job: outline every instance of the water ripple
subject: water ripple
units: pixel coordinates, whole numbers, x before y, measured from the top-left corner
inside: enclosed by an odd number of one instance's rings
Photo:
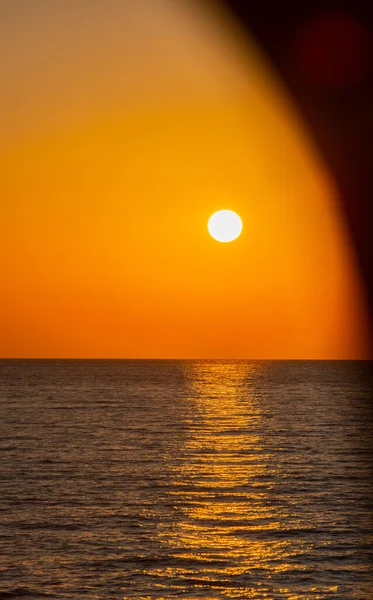
[[[0,361],[0,478],[2,489],[0,501],[0,598],[115,599],[170,600],[177,597],[200,599],[270,599],[307,600],[328,598],[366,600],[373,597],[372,559],[373,555],[371,440],[373,419],[371,366],[365,362],[155,361]]]

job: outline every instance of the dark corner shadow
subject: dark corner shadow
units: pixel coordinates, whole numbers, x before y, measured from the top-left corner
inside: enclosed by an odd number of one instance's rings
[[[210,0],[210,4],[228,9],[248,33],[253,35],[279,74],[307,122],[311,133],[338,186],[341,204],[355,248],[364,282],[372,324],[373,306],[373,238],[372,234],[373,212],[372,206],[373,192],[373,4],[360,0],[311,0],[275,2],[271,0]],[[373,342],[373,328],[371,324],[371,338]]]

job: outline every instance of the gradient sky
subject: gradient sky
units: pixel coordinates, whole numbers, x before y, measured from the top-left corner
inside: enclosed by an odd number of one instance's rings
[[[366,319],[362,289],[346,227],[339,210],[336,186],[313,146],[306,127],[258,50],[231,23],[181,0],[2,0],[0,4],[1,203],[0,246],[3,259],[2,274],[0,357],[309,358],[359,358],[367,356]],[[220,244],[207,235],[208,216],[223,207],[239,212],[244,223],[243,235],[232,244]]]

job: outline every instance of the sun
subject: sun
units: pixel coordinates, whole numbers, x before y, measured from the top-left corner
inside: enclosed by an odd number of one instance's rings
[[[208,230],[211,236],[216,240],[220,242],[230,242],[236,239],[240,236],[243,227],[241,219],[239,215],[233,211],[229,210],[219,210],[210,217],[208,223]]]

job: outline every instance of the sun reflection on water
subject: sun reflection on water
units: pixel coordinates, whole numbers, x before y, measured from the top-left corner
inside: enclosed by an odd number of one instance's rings
[[[286,516],[284,507],[276,503],[271,493],[276,477],[281,477],[280,468],[266,450],[262,437],[264,417],[261,408],[261,388],[257,384],[261,371],[266,368],[264,363],[226,362],[185,363],[186,377],[189,383],[189,413],[186,418],[188,431],[182,446],[182,460],[174,462],[171,484],[166,498],[173,503],[174,517],[171,523],[161,522],[158,528],[158,537],[162,547],[166,547],[175,564],[166,568],[152,568],[147,572],[158,579],[160,590],[163,586],[185,589],[187,582],[198,594],[198,588],[218,593],[219,597],[236,598],[258,598],[258,587],[252,588],[249,584],[251,574],[263,574],[262,593],[266,595],[265,581],[272,574],[303,567],[288,563],[294,553],[288,536],[281,536],[281,524]]]

